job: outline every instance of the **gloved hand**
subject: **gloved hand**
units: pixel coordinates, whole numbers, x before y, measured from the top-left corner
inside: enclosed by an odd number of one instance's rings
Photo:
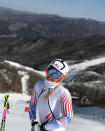
[[[40,131],[47,131],[45,128],[45,124],[41,124],[40,127]]]
[[[31,121],[31,126],[36,126],[34,125],[38,124],[38,121],[34,120]]]

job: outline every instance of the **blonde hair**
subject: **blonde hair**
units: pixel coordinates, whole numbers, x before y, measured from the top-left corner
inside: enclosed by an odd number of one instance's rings
[[[48,93],[44,98],[46,100],[50,99],[48,98],[52,96],[56,89],[58,89],[61,85],[61,81],[54,89],[49,92]]]

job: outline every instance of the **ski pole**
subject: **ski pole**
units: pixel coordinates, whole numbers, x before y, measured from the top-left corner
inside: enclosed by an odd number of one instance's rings
[[[6,117],[4,119],[3,130],[4,131],[5,131],[5,127]]]
[[[8,102],[9,95],[7,95],[5,96],[4,107],[2,119],[0,130],[0,131],[4,130],[2,131],[5,131],[5,127],[6,117],[7,112]]]

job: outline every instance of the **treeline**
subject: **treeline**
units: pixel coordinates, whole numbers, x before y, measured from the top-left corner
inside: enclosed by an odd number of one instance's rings
[[[76,83],[72,83],[68,85],[68,84],[65,85],[66,89],[67,87],[73,96],[74,92],[75,92],[76,95],[79,99],[80,100],[85,97],[92,103],[95,105],[105,105],[105,81],[103,82],[96,83],[98,82],[90,83],[91,82],[83,83],[80,82]]]

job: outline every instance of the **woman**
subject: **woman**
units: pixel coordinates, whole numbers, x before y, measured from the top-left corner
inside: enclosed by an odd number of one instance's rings
[[[58,130],[65,126],[67,124],[71,123],[72,117],[73,117],[72,102],[71,96],[68,90],[61,85],[61,81],[65,78],[66,78],[69,70],[67,63],[60,59],[55,59],[57,60],[52,61],[49,65],[46,72],[46,78],[43,80],[38,81],[35,85],[33,89],[33,91],[30,102],[30,107],[29,114],[32,126],[33,126],[37,123],[36,120],[36,106],[38,106],[40,121],[41,124],[40,129],[43,131],[53,131]]]

